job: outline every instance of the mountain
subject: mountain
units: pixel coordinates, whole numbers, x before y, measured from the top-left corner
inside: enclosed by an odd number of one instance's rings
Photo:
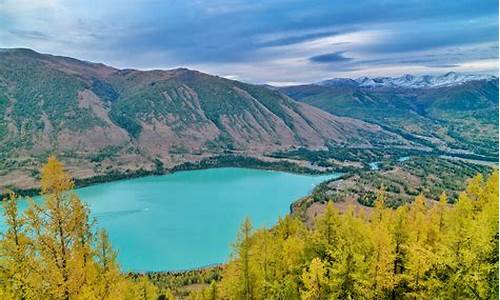
[[[476,154],[494,157],[498,155],[498,78],[493,76],[477,75],[464,75],[453,73],[448,73],[441,76],[415,76],[407,75],[397,78],[381,77],[377,78],[345,79],[334,79],[313,84],[285,87],[278,89],[296,100],[312,105],[334,114],[356,118],[381,125],[386,129],[399,134],[415,142],[448,152]]]
[[[474,81],[493,80],[497,80],[497,77],[491,75],[475,74],[461,74],[454,72],[450,72],[443,75],[434,76],[432,75],[423,75],[417,76],[408,74],[398,77],[377,77],[373,78],[365,77],[361,77],[357,79],[339,78],[323,81],[316,84],[329,87],[349,86],[352,87],[377,88],[384,87],[414,89],[440,87],[447,87],[459,85]]]
[[[297,147],[316,149],[332,145],[367,147],[385,145],[408,146],[408,141],[373,124],[350,118],[336,116],[304,103],[295,101],[281,92],[264,87],[226,79],[186,69],[140,71],[131,69],[118,69],[98,63],[93,63],[70,58],[41,54],[28,49],[1,49],[0,54],[0,138],[1,186],[29,187],[33,185],[37,167],[50,153],[56,153],[72,171],[73,175],[80,178],[115,172],[125,172],[162,166],[171,167],[180,163],[230,151],[245,155],[255,155]]]

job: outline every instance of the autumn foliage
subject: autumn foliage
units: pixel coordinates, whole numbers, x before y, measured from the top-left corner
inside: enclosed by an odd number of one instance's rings
[[[155,287],[148,282],[132,282],[121,273],[116,258],[116,253],[112,248],[107,235],[104,231],[95,232],[87,207],[72,190],[75,184],[64,170],[62,164],[51,156],[42,170],[41,193],[43,200],[40,204],[31,200],[29,206],[23,213],[18,211],[16,195],[12,194],[4,203],[4,216],[8,227],[0,243],[0,299],[157,299]]]
[[[375,207],[368,213],[355,213],[354,208],[341,213],[329,202],[324,212],[310,229],[299,219],[289,215],[282,219],[271,229],[253,229],[250,220],[245,220],[239,232],[231,259],[223,268],[222,279],[192,292],[189,297],[193,300],[240,299],[244,300],[285,299],[321,300],[326,299],[498,299],[498,231],[498,171],[494,171],[488,179],[479,175],[472,179],[455,204],[449,205],[446,195],[442,194],[439,202],[426,200],[421,194],[412,204],[393,209],[384,207],[385,194],[378,193]],[[4,201],[4,217],[7,227],[0,241],[0,299],[175,299],[175,295],[168,289],[160,290],[145,276],[129,277],[121,272],[113,249],[105,231],[96,231],[87,207],[73,191],[74,184],[59,162],[52,156],[42,170],[41,189],[43,201],[31,201],[27,209],[19,212],[15,195]]]
[[[323,216],[318,218],[313,228],[306,228],[301,221],[291,216],[284,217],[272,230],[261,229],[253,231],[248,220],[243,223],[234,250],[234,256],[225,268],[222,281],[208,289],[217,291],[216,297],[207,291],[192,294],[192,299],[300,299],[309,300],[332,299],[498,299],[498,170],[485,180],[480,175],[472,179],[456,204],[448,205],[445,193],[439,202],[426,201],[423,196],[418,196],[412,205],[403,206],[395,210],[384,207],[385,195],[379,192],[375,208],[368,214],[355,214],[352,209],[341,215],[330,202]]]

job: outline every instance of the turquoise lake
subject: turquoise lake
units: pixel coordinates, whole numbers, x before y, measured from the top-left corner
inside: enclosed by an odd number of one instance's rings
[[[114,246],[118,251],[118,259],[124,271],[158,271],[181,270],[205,266],[226,261],[229,257],[239,226],[246,216],[250,217],[255,227],[269,227],[275,224],[279,217],[289,213],[291,203],[312,191],[314,186],[328,179],[339,177],[340,173],[317,176],[301,175],[271,171],[236,168],[219,168],[214,169],[178,172],[170,175],[146,177],[100,184],[78,189],[77,192],[88,205],[97,222],[97,227],[106,229]],[[26,201],[21,201],[21,207],[26,206]],[[0,228],[4,228],[5,224],[1,222]]]

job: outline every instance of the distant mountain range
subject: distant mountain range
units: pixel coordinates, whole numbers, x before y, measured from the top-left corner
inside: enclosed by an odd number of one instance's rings
[[[230,152],[246,155],[253,155],[299,147],[318,149],[333,145],[354,147],[411,146],[407,140],[374,124],[351,118],[337,116],[304,103],[295,101],[281,92],[264,87],[226,79],[186,69],[141,71],[130,69],[121,70],[101,64],[82,61],[76,59],[42,54],[28,49],[1,49],[0,54],[0,162],[2,186],[33,186],[37,167],[50,153],[58,154],[77,177],[88,177],[115,171],[120,172],[142,169],[154,169],[160,163],[167,168],[183,162],[198,160],[204,157]]]
[[[407,139],[442,151],[458,153],[472,153],[494,157],[498,156],[498,112],[499,106],[498,77],[487,75],[468,75],[453,73],[448,73],[441,76],[432,76],[428,75],[418,76],[406,75],[394,78],[388,77],[349,79],[344,78],[327,80],[319,83],[285,87],[278,89],[294,99],[317,107],[333,114],[355,118],[380,125],[385,129],[403,136]]]
[[[434,76],[432,75],[422,75],[416,76],[407,74],[399,77],[376,77],[372,78],[368,77],[361,77],[356,79],[342,78],[337,78],[324,81],[317,83],[317,85],[331,87],[348,86],[353,87],[376,88],[386,87],[391,88],[400,88],[415,89],[426,88],[447,87],[459,85],[474,81],[482,81],[499,80],[495,75],[460,74],[455,72],[450,72],[443,75]]]

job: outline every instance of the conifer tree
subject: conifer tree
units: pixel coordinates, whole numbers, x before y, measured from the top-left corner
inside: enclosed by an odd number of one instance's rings
[[[5,293],[2,298],[23,299],[29,299],[34,297],[33,290],[34,286],[39,278],[33,271],[35,260],[33,259],[34,253],[31,241],[28,235],[25,217],[18,212],[17,203],[18,198],[14,193],[10,193],[8,198],[3,203],[4,208],[3,212],[7,228],[0,243],[0,269],[2,281],[2,289]]]
[[[394,242],[390,232],[391,227],[392,215],[390,211],[384,207],[385,197],[380,193],[372,213],[371,230],[370,234],[373,250],[370,256],[372,260],[369,273],[370,288],[369,290],[371,295],[375,298],[384,298],[394,285],[394,279],[393,266],[395,258],[395,250],[393,246]]]
[[[245,269],[249,271],[254,299],[498,299],[498,172],[496,171],[486,180],[479,176],[470,181],[465,192],[461,193],[456,204],[449,205],[445,193],[441,195],[439,203],[432,203],[420,194],[411,205],[404,205],[395,210],[384,207],[382,193],[378,195],[375,207],[368,216],[356,216],[351,208],[342,214],[329,202],[324,214],[317,219],[314,228],[307,228],[295,218],[289,217],[280,220],[272,230],[259,230],[252,234],[247,223],[242,226],[233,260],[225,268],[223,279],[218,286],[221,291],[221,299],[245,299]],[[249,264],[243,263],[246,257]]]
[[[69,175],[64,171],[63,166],[55,157],[49,157],[48,163],[42,168],[41,189],[44,201],[41,205],[31,201],[27,214],[28,221],[33,230],[33,242],[42,261],[38,266],[38,272],[45,275],[42,278],[43,285],[48,287],[48,292],[51,298],[68,299],[76,297],[86,282],[85,270],[86,264],[91,254],[89,243],[91,239],[88,229],[88,210],[75,193],[71,191],[74,186],[73,182]]]
[[[312,249],[321,259],[332,263],[333,259],[331,255],[339,243],[340,235],[340,219],[338,210],[334,207],[333,202],[329,201],[326,207],[325,214],[316,220],[315,228],[311,242],[312,243],[308,247]]]
[[[241,226],[237,240],[234,246],[234,254],[233,263],[230,267],[226,269],[224,279],[228,278],[224,285],[226,288],[224,291],[226,298],[235,299],[251,300],[255,299],[255,281],[256,277],[253,264],[252,233],[252,227],[250,219],[246,218]]]
[[[302,280],[304,284],[304,290],[302,294],[302,299],[307,300],[318,300],[327,299],[328,292],[328,282],[326,276],[327,270],[324,263],[318,258],[314,258],[311,262],[308,268],[302,275]]]
[[[89,210],[72,190],[74,186],[72,179],[64,170],[63,165],[54,157],[50,157],[47,164],[42,168],[41,187],[43,202],[29,201],[29,208],[22,212],[18,212],[17,199],[13,194],[4,204],[4,212],[7,228],[0,242],[0,299],[120,299],[131,293],[135,295],[130,299],[136,299],[138,287],[134,282],[126,280],[120,272],[116,257],[116,253],[112,248],[105,232],[101,231],[97,237],[92,230],[93,222],[90,221]]]
[[[175,300],[177,299],[174,295],[170,289],[167,289],[164,294],[164,298],[162,299],[169,300]],[[210,300],[208,299],[212,300],[210,298],[206,298],[202,297],[203,299],[204,300]],[[217,298],[212,298],[215,299]]]
[[[96,298],[101,299],[110,299],[115,298],[120,294],[123,277],[120,272],[118,264],[116,260],[117,254],[115,250],[112,247],[106,231],[100,230],[98,234],[96,246],[94,250],[95,252],[96,267],[95,290]]]
[[[157,300],[158,296],[158,289],[155,285],[150,282],[146,276],[142,276],[138,281],[128,283],[128,287],[125,289],[126,293],[123,297],[127,300]]]
[[[240,261],[241,268],[242,274],[242,299],[247,300],[254,300],[254,285],[253,283],[254,277],[253,273],[251,269],[251,258],[252,254],[251,243],[251,238],[252,226],[249,218],[246,218],[241,228],[239,237],[236,248]]]
[[[217,300],[218,298],[218,292],[217,285],[215,281],[212,281],[208,289],[208,295],[207,300]]]
[[[425,198],[422,193],[416,197],[415,201],[410,207],[408,218],[409,231],[408,248],[408,259],[406,265],[409,290],[407,295],[411,297],[426,298],[428,290],[427,279],[426,273],[432,268],[433,258],[432,245],[433,241],[429,239],[429,231],[431,227],[431,221],[428,215],[428,210],[425,204]]]
[[[367,224],[362,222],[362,220],[356,217],[351,206],[344,214],[340,215],[340,226],[338,230],[339,234],[338,240],[330,252],[333,260],[329,265],[329,277],[332,290],[332,294],[335,299],[357,299],[367,294],[369,290],[369,282],[368,278],[369,270],[369,260],[372,251],[370,241],[368,237],[368,229]]]

